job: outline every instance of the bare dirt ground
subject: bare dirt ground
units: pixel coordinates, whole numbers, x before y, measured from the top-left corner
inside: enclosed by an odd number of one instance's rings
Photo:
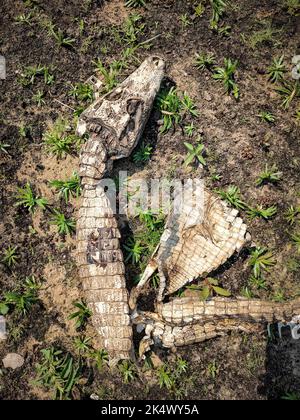
[[[35,384],[36,366],[42,359],[41,349],[53,347],[69,352],[81,368],[81,374],[69,398],[86,399],[95,393],[100,398],[123,399],[165,399],[177,397],[185,399],[255,399],[300,398],[300,348],[298,343],[289,339],[269,338],[264,327],[259,334],[233,333],[212,341],[180,349],[177,355],[157,349],[151,363],[136,367],[134,379],[127,384],[118,367],[105,366],[101,369],[80,355],[74,346],[74,338],[83,336],[95,338],[90,325],[78,332],[69,316],[74,310],[73,302],[83,297],[73,257],[75,248],[74,235],[59,235],[55,226],[49,224],[52,209],[56,208],[75,219],[79,201],[74,197],[66,204],[49,185],[50,180],[69,178],[78,168],[78,153],[74,152],[62,158],[51,155],[44,144],[43,135],[59,117],[68,120],[74,131],[74,111],[88,103],[69,94],[75,83],[84,83],[93,73],[101,78],[94,63],[99,57],[106,67],[123,59],[126,49],[135,47],[116,77],[121,82],[148,54],[159,54],[167,63],[165,86],[177,85],[178,91],[186,91],[198,109],[198,117],[186,117],[175,127],[165,134],[160,132],[162,114],[155,107],[142,138],[143,144],[151,146],[151,159],[144,163],[137,163],[131,158],[116,164],[114,173],[125,169],[133,176],[177,178],[189,175],[203,177],[207,187],[224,189],[233,184],[240,188],[242,199],[252,206],[277,206],[277,214],[268,220],[257,218],[251,220],[245,211],[241,212],[252,236],[252,247],[261,246],[270,249],[277,263],[265,275],[264,288],[253,285],[249,263],[250,248],[233,258],[214,275],[222,286],[235,295],[248,293],[256,297],[281,300],[297,296],[300,291],[300,241],[291,240],[300,230],[296,212],[293,225],[287,220],[286,213],[291,206],[300,206],[300,157],[299,153],[300,125],[300,94],[294,94],[288,108],[282,107],[282,99],[267,74],[273,59],[283,55],[286,69],[285,79],[292,81],[292,58],[300,52],[300,30],[299,3],[280,0],[230,0],[218,28],[231,27],[225,31],[210,29],[212,11],[210,1],[170,0],[148,0],[145,7],[127,8],[122,0],[100,1],[22,0],[7,0],[0,5],[0,54],[6,57],[7,69],[6,80],[0,80],[0,181],[0,303],[7,292],[22,290],[26,277],[33,276],[39,281],[38,300],[26,314],[10,310],[7,315],[8,339],[0,342],[0,360],[9,352],[21,353],[25,360],[23,367],[15,370],[5,369],[0,362],[0,399],[53,399],[53,389]],[[199,70],[195,64],[196,53],[213,53],[217,66],[222,66],[226,57],[239,62],[234,78],[240,90],[239,100],[225,93],[222,84],[213,78],[210,69]],[[50,206],[31,213],[16,204],[17,189],[24,186],[29,181],[35,193],[47,199]],[[185,141],[195,144],[199,133],[205,146],[206,167],[185,168],[182,164],[186,156]],[[164,362],[171,372],[180,357],[187,361],[187,370],[172,389],[159,384],[159,370]],[[26,86],[21,82],[27,66],[49,66],[54,76],[54,83],[46,84],[43,75],[37,75],[33,82]],[[256,181],[267,165],[282,173],[279,182],[257,186]],[[60,45],[51,32],[51,23],[74,41],[68,46]],[[5,253],[9,246],[16,247],[16,263],[9,265],[5,261]],[[134,39],[127,19],[133,14],[141,15],[134,27]],[[258,115],[263,110],[275,116],[275,122],[263,121]],[[137,267],[128,267],[128,287],[132,286]],[[194,135],[188,138],[184,127],[192,122],[195,127]],[[196,14],[195,6],[203,5],[203,12]],[[128,230],[125,226],[123,240],[126,244]],[[139,45],[155,36],[152,42]],[[42,102],[36,99],[42,92]]]

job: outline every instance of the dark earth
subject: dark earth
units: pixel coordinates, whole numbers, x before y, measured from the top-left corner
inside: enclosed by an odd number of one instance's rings
[[[74,346],[74,337],[95,335],[91,325],[78,331],[69,316],[74,310],[72,302],[81,298],[82,294],[74,260],[75,236],[59,235],[54,226],[49,224],[53,207],[76,219],[79,201],[74,197],[67,205],[48,184],[51,179],[67,179],[78,167],[78,153],[74,152],[60,159],[50,154],[44,144],[43,134],[59,117],[68,120],[73,131],[76,124],[73,110],[88,104],[69,95],[73,84],[85,82],[93,74],[102,79],[93,62],[99,58],[107,66],[122,58],[127,47],[137,47],[117,76],[120,82],[149,54],[159,54],[167,63],[165,86],[176,85],[179,92],[186,92],[197,106],[198,117],[183,116],[182,122],[165,134],[160,133],[161,117],[159,110],[155,106],[141,142],[152,147],[150,160],[144,164],[134,162],[132,157],[116,164],[113,173],[126,169],[132,176],[177,178],[186,176],[202,176],[210,189],[238,186],[243,200],[253,206],[277,206],[277,214],[269,220],[258,218],[251,220],[245,211],[241,212],[252,238],[252,243],[239,255],[232,258],[213,275],[234,296],[249,293],[254,297],[279,300],[292,298],[300,294],[300,239],[297,247],[291,236],[300,233],[300,225],[297,216],[292,226],[287,220],[286,213],[290,206],[300,206],[300,99],[296,93],[287,109],[282,106],[282,99],[268,77],[267,70],[273,59],[283,55],[286,68],[285,79],[292,82],[292,58],[300,52],[300,6],[297,0],[230,0],[218,27],[232,27],[227,34],[210,28],[211,6],[209,1],[148,0],[145,7],[134,8],[126,7],[123,1],[63,0],[5,0],[0,7],[0,54],[6,58],[6,80],[0,80],[0,144],[9,145],[3,150],[0,146],[0,303],[8,291],[22,290],[26,277],[33,275],[40,284],[38,292],[39,299],[25,315],[12,310],[6,314],[8,338],[0,342],[0,399],[53,399],[53,389],[36,384],[36,365],[42,361],[41,350],[52,346],[72,355],[76,363],[81,363],[81,375],[68,398],[89,399],[92,393],[103,399],[282,399],[300,399],[300,342],[291,339],[288,330],[280,340],[275,328],[273,337],[268,337],[266,325],[256,334],[232,333],[211,341],[179,349],[176,355],[156,348],[145,362],[136,365],[134,378],[126,384],[117,366],[98,369],[90,360],[79,356]],[[224,57],[239,61],[235,76],[240,92],[239,100],[225,93],[222,84],[212,78],[210,70],[199,70],[195,65],[195,53],[214,53],[217,66],[223,66]],[[249,254],[256,245],[272,250],[276,263],[265,275],[265,288],[254,287],[250,280]],[[17,188],[25,185],[28,180],[37,195],[47,198],[49,206],[32,214],[16,203]],[[186,156],[185,141],[195,144],[199,133],[205,146],[206,167],[192,165],[187,169],[181,164]],[[158,372],[163,363],[172,371],[179,357],[187,361],[187,369],[171,390],[159,384]],[[51,66],[55,81],[50,85],[45,84],[43,76],[37,76],[32,84],[25,86],[20,82],[25,66]],[[256,186],[256,180],[267,164],[282,173],[279,182]],[[134,40],[129,41],[123,26],[131,13],[140,14],[138,25],[142,25]],[[1,360],[11,352],[20,353],[25,359],[24,366],[15,370],[3,367]],[[49,31],[49,21],[74,41],[68,46],[59,45]],[[17,261],[9,267],[3,260],[8,246],[16,247]],[[132,287],[138,268],[128,266],[128,288]],[[262,120],[258,115],[263,110],[276,116],[273,124]],[[131,229],[136,227],[122,220],[124,245]],[[196,129],[192,137],[187,136],[184,126],[193,122]],[[204,12],[197,17],[194,9],[201,2]],[[34,97],[39,91],[43,93],[43,102],[38,104]],[[17,17],[30,15],[26,23]],[[261,35],[269,27],[268,36]]]

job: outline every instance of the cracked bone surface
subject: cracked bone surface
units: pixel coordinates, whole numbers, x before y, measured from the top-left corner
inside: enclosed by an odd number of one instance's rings
[[[195,187],[190,187],[190,195],[187,190],[189,199],[185,200],[183,206],[177,208],[173,207],[170,213],[159,245],[145,270],[140,282],[131,294],[131,305],[134,309],[137,297],[153,273],[158,269],[160,280],[160,287],[158,295],[158,302],[166,296],[175,292],[188,283],[215,270],[223,264],[236,252],[240,250],[249,238],[246,232],[247,228],[243,221],[238,215],[238,211],[229,207],[225,202],[201,186],[201,184]]]
[[[83,192],[77,225],[77,263],[79,267],[79,274],[86,297],[87,304],[92,311],[92,322],[99,334],[99,346],[107,350],[111,358],[116,359],[130,358],[133,354],[132,329],[129,313],[128,300],[125,277],[125,269],[119,241],[120,235],[114,213],[113,206],[105,192],[105,186],[99,182],[107,171],[111,169],[113,160],[129,156],[136,145],[143,131],[152,108],[153,102],[158,91],[164,74],[164,63],[159,57],[149,57],[142,63],[140,67],[127,78],[114,90],[103,97],[98,99],[81,114],[77,130],[79,134],[89,133],[89,138],[81,150],[79,173],[82,179]]]
[[[155,343],[167,348],[171,348],[191,344],[198,343],[218,336],[225,335],[228,331],[237,330],[247,332],[254,332],[261,328],[261,324],[265,323],[282,322],[288,322],[300,313],[300,298],[281,303],[254,299],[237,298],[236,299],[216,297],[208,301],[200,301],[198,296],[196,297],[176,298],[167,303],[158,305],[158,313],[140,312],[133,319],[133,323],[144,326],[146,335],[142,341],[140,347],[140,355],[142,356],[149,348],[151,344]],[[296,317],[294,322],[298,322]]]

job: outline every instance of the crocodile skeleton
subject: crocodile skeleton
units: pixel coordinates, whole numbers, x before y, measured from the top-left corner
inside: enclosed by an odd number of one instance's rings
[[[152,343],[158,343],[168,348],[199,342],[225,333],[230,330],[253,331],[260,323],[289,319],[300,313],[300,300],[280,304],[254,300],[213,298],[205,303],[193,298],[177,298],[163,304],[164,299],[194,279],[205,276],[216,269],[241,248],[249,238],[245,225],[235,209],[231,209],[223,200],[204,189],[202,204],[196,208],[189,205],[189,201],[178,211],[170,210],[163,235],[137,287],[133,289],[129,297],[126,287],[125,268],[120,243],[120,233],[113,206],[101,180],[112,168],[113,161],[130,155],[141,136],[163,78],[165,65],[162,59],[153,56],[146,59],[140,67],[111,92],[97,100],[81,114],[77,130],[80,135],[88,133],[89,137],[81,151],[79,172],[82,182],[82,199],[77,224],[77,260],[79,275],[88,305],[92,312],[92,322],[99,335],[99,347],[105,348],[113,359],[134,358],[132,325],[138,325],[138,329],[145,328],[145,336],[140,345],[140,355],[144,353]],[[150,277],[157,269],[159,274],[160,283],[155,313],[140,311],[137,304],[140,294],[144,293]]]

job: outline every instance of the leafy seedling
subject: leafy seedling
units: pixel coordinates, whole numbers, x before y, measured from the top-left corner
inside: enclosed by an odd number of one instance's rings
[[[273,114],[266,111],[261,111],[258,115],[258,116],[262,121],[270,123],[274,123],[276,119],[274,115]]]
[[[17,206],[21,206],[29,210],[29,212],[34,213],[37,207],[38,207],[44,210],[48,204],[47,200],[43,198],[36,195],[35,194],[32,189],[31,185],[27,182],[24,188],[18,188],[18,193],[16,197],[17,201],[15,205]]]
[[[125,6],[128,7],[136,8],[139,7],[145,7],[146,5],[146,0],[126,0],[125,2]]]
[[[50,224],[57,226],[58,232],[59,234],[64,235],[69,235],[74,232],[76,227],[76,223],[75,220],[66,218],[66,216],[58,210],[54,209],[53,210],[53,215]]]
[[[220,197],[226,201],[231,205],[237,209],[241,210],[245,210],[248,206],[245,202],[241,200],[240,189],[236,186],[229,186],[226,191],[220,189],[216,189],[215,191]]]
[[[286,211],[285,216],[286,219],[289,224],[292,225],[294,224],[297,218],[300,214],[300,207],[298,207],[290,206],[288,210]]]
[[[42,356],[42,362],[36,365],[37,378],[35,382],[37,385],[41,385],[48,388],[54,392],[54,398],[60,400],[70,399],[71,398],[74,387],[79,383],[80,377],[81,366],[75,362],[74,358],[69,353],[65,354],[60,350],[51,347],[51,348],[41,350]]]
[[[249,219],[262,218],[268,220],[273,217],[277,214],[277,206],[272,206],[267,208],[263,208],[264,207],[260,206],[260,205],[254,208],[249,207],[248,211],[247,209],[247,215],[251,218]]]
[[[279,182],[282,176],[282,172],[279,172],[277,166],[275,165],[269,168],[267,164],[265,168],[265,169],[259,176],[256,181],[256,186],[260,186],[267,183],[271,183],[275,184]]]
[[[77,151],[82,141],[82,139],[75,135],[68,132],[69,128],[66,122],[60,119],[55,122],[53,127],[46,131],[43,136],[43,140],[46,147],[48,151],[59,158],[63,158],[68,154],[72,154],[73,152]]]
[[[210,27],[215,30],[218,28],[218,25],[221,18],[225,12],[227,6],[227,2],[223,0],[210,0],[211,5],[212,9],[212,16],[210,20]]]
[[[32,96],[32,99],[35,103],[36,101],[37,106],[40,107],[44,105],[46,103],[44,99],[45,95],[45,94],[42,90],[38,90],[35,95]]]
[[[143,253],[145,249],[140,240],[136,240],[132,237],[128,239],[128,245],[124,244],[124,248],[127,252],[127,255],[125,259],[125,263],[131,260],[131,263],[134,264],[139,262]]]
[[[235,98],[238,99],[239,97],[239,89],[234,77],[238,65],[238,61],[233,61],[230,59],[225,58],[224,61],[224,68],[222,67],[215,67],[213,75],[212,75],[214,79],[219,81],[222,82],[226,93],[230,94],[232,93]]]
[[[49,182],[50,186],[54,188],[59,194],[61,196],[64,198],[66,203],[70,200],[71,197],[75,197],[77,198],[80,196],[81,192],[80,178],[77,172],[73,172],[73,173],[70,179],[66,180],[54,180]]]
[[[295,233],[297,234],[293,234],[291,237],[294,244],[297,248],[297,250],[300,254],[300,233]]]
[[[206,69],[210,70],[214,67],[215,63],[215,55],[212,53],[203,53],[201,54],[197,54],[196,56],[195,63],[196,67],[200,70],[204,70]]]
[[[181,121],[181,114],[180,114],[182,107],[181,101],[175,88],[171,87],[169,91],[164,91],[159,93],[157,100],[158,106],[163,116],[163,124],[161,128],[161,132],[164,133],[170,130],[173,126]]]
[[[189,165],[196,160],[197,161],[202,165],[205,166],[206,162],[203,156],[204,148],[205,146],[200,142],[201,138],[199,136],[198,140],[198,144],[194,147],[191,143],[184,142],[184,144],[188,151],[188,154],[184,162],[184,165],[187,166]]]
[[[137,377],[137,374],[135,365],[131,361],[127,360],[123,360],[118,366],[120,372],[122,376],[124,383],[127,384],[132,381]]]
[[[144,143],[142,143],[142,144],[138,150],[134,153],[133,157],[133,161],[138,164],[141,163],[145,163],[149,161],[151,157],[152,150],[153,150],[152,146],[148,145],[144,145]]]
[[[103,77],[104,85],[102,89],[103,92],[106,93],[110,92],[113,88],[117,86],[118,82],[117,76],[118,76],[122,68],[122,64],[120,62],[116,61],[112,62],[109,66],[105,66],[101,60],[97,59],[93,64],[95,64],[96,68],[96,72],[97,70],[101,75]]]
[[[0,142],[0,152],[2,152],[6,154],[9,154],[7,150],[7,149],[11,147],[9,144],[4,143]]]
[[[187,125],[184,127],[184,131],[187,135],[188,137],[192,137],[196,128],[195,127],[193,121],[191,124]]]
[[[68,93],[76,99],[77,99],[81,101],[92,101],[94,97],[94,93],[93,88],[90,84],[82,83],[77,83],[73,85],[72,85],[71,89]]]
[[[262,247],[257,247],[251,251],[251,254],[249,262],[250,267],[252,267],[254,276],[257,278],[261,277],[263,271],[269,272],[271,267],[273,267],[276,263],[273,253],[266,248]]]
[[[75,327],[76,329],[80,329],[84,327],[91,316],[92,314],[91,310],[89,309],[83,301],[75,301],[74,303],[73,301],[73,306],[78,309],[76,312],[72,313],[69,317],[70,320],[74,319],[75,321]]]
[[[16,264],[19,258],[16,251],[17,251],[17,247],[8,246],[8,248],[4,250],[4,254],[1,260],[1,262],[10,268]]]
[[[58,46],[63,47],[69,48],[73,48],[74,46],[75,39],[73,38],[68,37],[62,30],[58,28],[56,30],[56,26],[54,25],[52,25],[50,29],[50,32],[51,34],[54,38]]]
[[[282,57],[274,58],[271,64],[268,68],[267,70],[267,74],[269,79],[272,83],[275,83],[282,80],[287,70],[284,63],[284,55],[280,56]]]
[[[200,290],[199,295],[200,299],[204,301],[211,297],[215,294],[220,296],[227,297],[231,296],[231,293],[227,290],[219,286],[219,282],[217,279],[211,278],[207,278],[203,281],[202,281],[200,285],[195,285],[187,286],[187,289],[196,290]]]
[[[282,98],[282,102],[281,104],[283,108],[287,109],[290,105],[293,100],[300,97],[300,84],[297,79],[295,82],[291,81],[283,80],[281,86],[280,86],[275,90],[279,93]]]

